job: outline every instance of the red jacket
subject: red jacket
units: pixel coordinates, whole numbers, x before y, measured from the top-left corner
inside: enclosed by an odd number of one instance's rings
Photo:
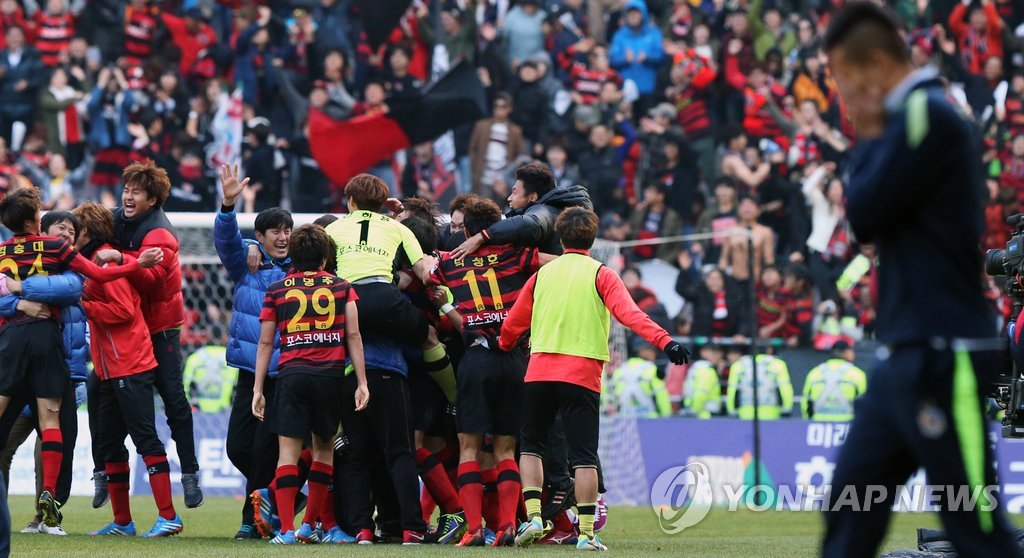
[[[163,23],[170,33],[174,43],[179,49],[181,53],[179,67],[181,75],[187,77],[191,76],[193,64],[202,51],[216,44],[216,36],[212,28],[205,23],[201,24],[198,32],[194,35],[189,32],[183,18],[166,13],[160,13]]]
[[[95,373],[103,380],[133,375],[152,370],[157,366],[148,329],[140,309],[141,298],[128,279],[124,278],[102,283],[87,279],[83,291],[83,306],[89,323],[91,335],[91,353]],[[99,249],[107,249],[110,245],[104,245]]]
[[[178,256],[179,244],[165,215],[160,209],[143,221],[132,233],[125,232],[125,237],[120,238],[120,248],[124,254],[137,258],[141,252],[153,247],[162,248],[164,258],[160,264],[152,268],[139,270],[130,275],[130,279],[142,298],[141,309],[152,335],[169,329],[180,328],[184,323],[184,300],[183,302],[181,268]],[[119,209],[117,215],[121,215]]]
[[[950,29],[957,40],[963,63],[968,72],[981,75],[986,60],[990,57],[994,56],[1003,57],[1002,21],[994,5],[990,3],[981,5],[987,20],[987,27],[984,32],[977,32],[964,20],[968,13],[968,7],[961,2],[956,4],[950,14],[948,22]]]

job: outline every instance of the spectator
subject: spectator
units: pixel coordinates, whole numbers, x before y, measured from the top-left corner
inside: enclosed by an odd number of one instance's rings
[[[745,301],[749,301],[750,284],[759,277],[763,268],[774,263],[774,240],[771,229],[756,222],[761,212],[754,198],[745,197],[740,200],[738,207],[738,222],[727,234],[718,264],[720,268],[728,270],[741,288],[740,292]]]
[[[590,129],[589,138],[589,147],[579,158],[581,176],[593,202],[595,213],[602,214],[607,211],[622,212],[625,199],[621,182],[622,172],[622,161],[628,149],[621,146],[617,148],[612,145],[615,138],[613,131],[606,124],[598,124]]]
[[[684,136],[674,132],[665,134],[663,148],[664,163],[658,177],[658,182],[666,186],[668,190],[668,204],[679,216],[684,226],[692,227],[696,223],[694,204],[700,180],[700,172],[697,166],[697,158],[690,144]]]
[[[760,162],[755,166],[750,166],[748,161],[744,159],[744,152],[748,144],[747,134],[741,129],[737,127],[727,130],[725,137],[727,147],[721,162],[721,175],[732,180],[741,185],[744,192],[750,190],[756,193],[757,189],[767,178],[771,170],[771,164],[767,162]]]
[[[514,109],[510,119],[522,129],[525,142],[533,147],[528,150],[535,156],[540,156],[544,154],[544,144],[548,139],[550,124],[550,99],[539,81],[541,77],[537,62],[532,60],[527,60],[520,65],[517,70],[517,79],[513,81],[512,88],[513,103]]]
[[[96,165],[91,180],[90,198],[98,197],[106,207],[117,207],[114,196],[114,189],[120,182],[121,172],[128,163],[129,152],[133,139],[128,129],[130,115],[134,102],[134,93],[129,89],[122,71],[118,68],[107,67],[100,71],[97,83],[91,94],[87,108],[91,123],[88,139],[89,147],[96,150]]]
[[[213,47],[216,41],[216,37],[212,28],[208,25],[201,9],[194,6],[186,10],[183,17],[178,17],[166,12],[160,14],[162,23],[167,29],[174,44],[180,52],[179,69],[181,75],[187,78],[193,77],[194,71],[194,65],[203,50]]]
[[[260,212],[267,209],[280,206],[281,200],[282,174],[277,165],[274,146],[269,143],[270,130],[269,121],[262,117],[257,117],[247,122],[246,142],[243,165],[250,180],[249,184],[243,191],[242,196],[245,204],[244,213]]]
[[[797,126],[792,145],[789,150],[787,162],[789,166],[796,168],[804,167],[811,163],[819,163],[823,161],[838,162],[848,147],[848,142],[839,131],[832,128],[822,119],[818,110],[818,104],[812,99],[806,99],[799,104],[799,110],[796,120]]]
[[[76,207],[75,199],[81,199],[90,175],[93,169],[93,154],[88,154],[78,168],[69,169],[65,157],[58,153],[50,153],[48,165],[45,170],[23,157],[19,161],[20,166],[28,178],[40,191],[44,210],[70,211]]]
[[[758,338],[767,339],[779,337],[787,321],[786,306],[786,297],[782,289],[782,276],[779,268],[773,265],[768,265],[763,268],[760,275],[760,280],[757,290],[758,302],[756,311],[757,315]]]
[[[568,164],[568,154],[564,145],[556,142],[548,145],[546,151],[546,160],[555,178],[556,188],[567,188],[581,183],[579,172],[575,165]]]
[[[678,60],[670,70],[671,85],[666,89],[665,96],[677,111],[677,122],[683,129],[689,142],[699,161],[699,167],[705,181],[710,181],[717,177],[718,171],[714,168],[715,158],[715,144],[711,114],[711,87],[718,74],[708,59],[702,57],[691,49],[676,54]]]
[[[808,203],[811,207],[812,221],[811,233],[807,240],[809,252],[808,261],[812,278],[823,299],[838,300],[836,281],[851,257],[851,240],[846,221],[843,183],[837,178],[830,176],[835,168],[833,164],[825,164],[815,169],[804,181],[802,189]]]
[[[414,99],[419,89],[423,86],[422,82],[410,74],[410,65],[412,58],[412,50],[408,47],[401,44],[392,48],[388,60],[389,68],[386,74],[386,84],[389,100],[404,99]]]
[[[45,0],[45,10],[36,11],[34,18],[34,25],[39,33],[36,42],[42,63],[49,68],[56,66],[60,63],[60,53],[68,49],[71,40],[75,32],[75,18],[66,5],[65,0]]]
[[[755,56],[760,60],[765,60],[769,52],[774,49],[784,52],[788,52],[794,48],[797,43],[796,37],[790,28],[786,26],[779,8],[774,4],[770,5],[767,9],[763,9],[765,0],[756,0],[752,3],[748,19],[751,30],[755,38],[754,43]]]
[[[496,96],[492,105],[492,117],[477,122],[473,130],[469,148],[472,182],[472,190],[475,194],[502,202],[505,197],[491,188],[495,180],[506,167],[525,151],[523,129],[509,119],[513,110],[512,97],[503,91]]]
[[[403,194],[407,197],[418,197],[445,207],[449,206],[457,194],[455,182],[455,175],[445,167],[439,156],[435,154],[433,142],[423,142],[412,149],[402,176],[402,182]]]
[[[692,335],[700,337],[729,337],[745,335],[747,331],[745,315],[745,311],[741,304],[741,297],[738,292],[739,287],[721,268],[713,267],[701,276],[701,272],[694,267],[692,259],[686,250],[679,252],[678,260],[680,271],[676,285],[676,292],[693,305]]]
[[[466,13],[455,7],[448,8],[441,11],[440,17],[441,29],[440,34],[435,31],[429,20],[429,10],[426,2],[420,3],[417,13],[420,34],[428,45],[442,45],[449,61],[465,60],[472,63],[475,58],[477,31],[476,19],[473,14],[476,8],[476,0],[466,0]]]
[[[141,66],[148,60],[153,53],[157,33],[160,22],[160,8],[150,4],[149,0],[130,0],[124,8],[123,23],[123,34],[124,38],[123,49],[125,63],[131,66]]]
[[[792,85],[792,91],[798,106],[808,100],[814,102],[819,113],[825,113],[829,111],[835,94],[835,84],[831,77],[827,75],[825,65],[825,54],[818,49],[804,53],[800,60],[800,64]]]
[[[37,50],[26,43],[25,31],[21,27],[11,26],[5,32],[6,48],[0,52],[0,133],[14,151],[20,150],[22,140],[34,121],[36,101],[39,87],[42,85],[44,77],[43,67]]]
[[[520,0],[506,15],[504,23],[504,35],[508,50],[507,57],[514,69],[531,57],[544,50],[544,38],[542,25],[547,15],[545,11],[541,9],[539,0]]]
[[[85,91],[88,87],[88,83],[83,83],[81,88],[72,87],[69,83],[67,70],[58,66],[51,71],[48,88],[41,90],[39,101],[39,116],[46,128],[47,148],[48,152],[62,155],[76,163],[81,161],[84,153],[85,131],[82,119]]]
[[[715,182],[714,191],[715,204],[706,210],[699,220],[697,228],[697,233],[714,233],[714,237],[702,245],[701,252],[706,254],[706,261],[717,262],[719,258],[726,239],[725,233],[737,223],[737,213],[736,209],[737,195],[735,184],[730,178],[724,177]]]
[[[678,213],[667,204],[668,188],[662,184],[650,184],[644,188],[643,198],[633,211],[629,223],[634,236],[633,240],[650,240],[665,237],[679,235],[682,231],[682,221]],[[679,248],[677,243],[663,243],[656,245],[647,245],[637,246],[634,250],[635,257],[640,260],[656,257],[670,263],[676,261]]]
[[[808,269],[801,264],[790,264],[786,269],[783,276],[783,289],[786,299],[785,313],[786,321],[780,332],[780,336],[785,339],[788,346],[809,345],[811,341],[812,328],[814,316],[814,303]]]
[[[967,71],[974,74],[980,74],[987,59],[992,56],[1003,57],[1003,23],[992,0],[980,0],[980,7],[975,7],[968,12],[969,2],[960,1],[949,14],[948,25],[957,41],[963,64]],[[969,16],[965,22],[965,15]]]
[[[594,44],[592,39],[583,39],[583,46],[570,47],[569,52],[573,53],[577,51],[586,52],[587,63],[576,61],[572,63],[568,70],[568,76],[571,83],[573,103],[587,105],[597,102],[602,84],[610,81],[620,85],[622,77],[615,70],[610,67],[608,50],[604,45]]]
[[[640,96],[638,103],[640,111],[651,105],[657,77],[657,69],[664,57],[661,32],[649,22],[646,4],[641,0],[630,0],[626,6],[625,25],[616,32],[611,45],[610,56],[611,65],[622,73],[622,77],[634,83]]]

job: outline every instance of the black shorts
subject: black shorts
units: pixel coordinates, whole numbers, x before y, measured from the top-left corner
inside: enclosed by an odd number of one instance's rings
[[[457,393],[457,420],[459,433],[480,434],[487,433],[506,436],[519,436],[523,411],[524,379],[528,363],[528,357],[524,350],[518,349],[508,352],[490,349],[477,345],[468,348],[459,365],[459,383]]]
[[[62,397],[70,378],[70,374],[65,361],[60,324],[53,319],[29,321],[8,326],[0,332],[0,396],[11,396],[20,390],[29,389],[33,397],[49,399]]]
[[[453,433],[454,423],[449,417],[448,409],[449,403],[443,392],[434,380],[424,370],[410,370],[408,377],[409,389],[411,396],[411,402],[410,417],[414,430],[425,432],[429,435],[440,436],[447,436]]]
[[[340,375],[336,377],[296,371],[281,374],[276,381],[275,392],[273,433],[285,437],[305,439],[311,432],[325,442],[333,440],[341,420],[341,401],[342,379]]]
[[[419,346],[427,340],[429,323],[423,313],[404,297],[396,285],[389,283],[369,283],[360,285],[353,283],[353,288],[358,296],[357,306],[359,314],[359,326],[361,335],[374,335],[392,339],[398,343]]]
[[[571,468],[598,467],[599,417],[600,394],[576,384],[543,381],[526,383],[523,407],[523,422],[521,452],[543,458],[549,434],[559,412],[565,427],[565,435],[568,448],[568,460]]]

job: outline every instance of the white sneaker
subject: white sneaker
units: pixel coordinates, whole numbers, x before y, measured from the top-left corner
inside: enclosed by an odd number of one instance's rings
[[[59,525],[52,527],[46,526],[45,524],[41,523],[39,527],[39,532],[45,534],[49,535],[62,536],[67,536],[66,531]]]
[[[34,518],[19,533],[26,534],[30,534],[37,533],[41,532],[41,528],[43,525],[42,521]]]

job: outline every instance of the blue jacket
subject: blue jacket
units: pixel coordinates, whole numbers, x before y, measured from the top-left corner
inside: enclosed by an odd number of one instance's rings
[[[271,284],[284,278],[290,266],[290,259],[275,262],[262,249],[258,242],[242,240],[235,213],[217,212],[213,233],[216,250],[221,261],[235,285],[233,293],[233,308],[226,354],[226,360],[229,365],[250,373],[255,371],[257,348],[261,332],[260,314],[267,289]],[[257,273],[250,273],[246,263],[248,247],[251,243],[257,245],[263,254],[263,260]],[[275,336],[274,349],[269,372],[272,378],[278,374],[279,349],[279,338]]]
[[[399,345],[390,339],[363,335],[362,337],[365,363],[366,368],[398,373],[408,377],[408,366],[404,357],[402,349]]]
[[[86,316],[80,304],[83,284],[83,279],[75,272],[68,271],[59,275],[29,277],[22,282],[23,296],[8,295],[0,298],[0,316],[12,316],[16,314],[18,301],[22,298],[29,300],[46,303],[59,307],[63,326],[63,343],[66,362],[73,381],[86,381],[88,374],[87,363],[89,356],[89,347]]]
[[[103,116],[103,102],[104,92],[98,86],[93,89],[87,108],[90,120],[92,124],[87,139],[89,144],[96,149],[104,149],[116,146],[127,147],[132,145],[133,138],[126,127],[130,120],[130,111],[134,103],[134,93],[130,90],[126,90],[117,94],[116,106],[119,117],[112,135]]]
[[[644,0],[629,0],[626,9],[639,9],[643,15],[643,23],[637,31],[627,25],[620,28],[613,37],[610,52],[610,64],[621,73],[623,78],[633,80],[641,94],[648,94],[654,92],[656,84],[658,68],[664,57],[661,31],[649,22],[647,9]],[[640,52],[645,54],[645,60],[641,62],[635,61]],[[627,51],[632,51],[634,62],[627,61]]]
[[[924,342],[933,337],[983,338],[993,336],[995,323],[982,292],[982,260],[978,252],[978,239],[983,233],[984,176],[981,161],[979,131],[948,98],[935,70],[917,70],[886,98],[886,123],[882,135],[875,139],[859,139],[853,153],[847,193],[847,218],[859,242],[876,244],[879,254],[879,297],[876,338],[889,344]]]

